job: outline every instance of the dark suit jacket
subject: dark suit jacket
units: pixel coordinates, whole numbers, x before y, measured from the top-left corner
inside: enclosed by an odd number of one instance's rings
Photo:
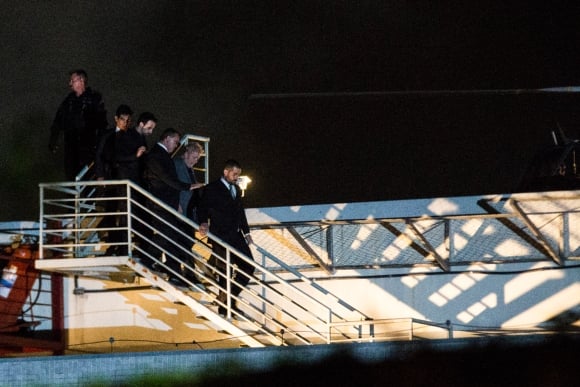
[[[68,180],[73,180],[79,171],[94,160],[95,156],[98,136],[107,128],[107,115],[101,94],[87,87],[84,93],[77,97],[74,92],[70,92],[60,106],[58,110],[50,130],[49,149],[54,150],[58,143],[60,132],[64,132],[64,144],[65,172]]]
[[[235,185],[237,194],[235,201],[232,197],[228,189],[220,179],[219,179],[208,184],[204,189],[198,212],[199,223],[210,223],[209,231],[235,247],[239,244],[239,230],[246,234],[250,232],[249,227],[243,206],[239,187]]]
[[[115,148],[116,128],[109,128],[101,136],[98,141],[95,159],[95,174],[97,178],[103,178],[108,180],[116,177],[115,168]]]
[[[148,147],[145,138],[137,132],[135,128],[130,128],[125,131],[120,131],[116,133],[115,148],[115,166],[118,179],[127,179],[141,185],[142,180],[143,168],[142,155],[139,159],[136,154],[139,147],[143,146]]]
[[[190,184],[183,182],[178,178],[175,165],[169,153],[162,146],[157,143],[148,153],[145,160],[145,181],[149,191],[158,198],[173,208],[177,210],[179,205],[179,195],[181,190],[189,190]]]
[[[197,208],[199,205],[202,189],[200,188],[193,190],[180,192],[180,205],[186,217],[197,222]],[[197,183],[197,179],[192,169],[187,167],[182,157],[178,157],[173,160],[174,162],[178,178],[182,181],[190,184]]]

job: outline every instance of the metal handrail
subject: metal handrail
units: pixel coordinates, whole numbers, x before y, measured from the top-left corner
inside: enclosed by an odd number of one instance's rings
[[[45,259],[45,252],[52,251],[54,255],[67,255],[73,258],[103,255],[96,250],[103,244],[99,241],[86,242],[86,238],[103,231],[127,231],[126,241],[116,245],[126,246],[129,258],[140,258],[154,263],[157,269],[161,269],[193,287],[197,286],[183,273],[174,271],[167,263],[172,260],[207,284],[201,291],[214,298],[219,291],[229,290],[240,283],[228,275],[226,289],[220,289],[218,280],[207,275],[212,269],[205,257],[188,247],[203,243],[173,223],[178,222],[192,230],[198,230],[199,226],[156,198],[143,188],[127,180],[55,183],[40,183],[41,210],[40,215],[40,259]],[[342,339],[360,337],[360,320],[369,320],[361,313],[332,295],[335,309],[339,305],[356,314],[355,321],[350,322],[338,314],[321,299],[328,299],[330,293],[300,273],[284,265],[282,261],[269,254],[261,247],[257,247],[262,255],[278,265],[287,267],[289,273],[301,284],[307,286],[308,291],[303,290],[242,253],[214,235],[209,234],[210,240],[223,246],[226,250],[226,256],[222,257],[210,252],[214,259],[225,263],[228,271],[235,270],[230,263],[231,253],[239,256],[253,267],[255,273],[245,291],[234,300],[243,306],[244,314],[240,313],[230,305],[230,299],[224,304],[217,300],[217,304],[226,308],[228,317],[234,316],[252,324],[256,331],[271,336],[283,332],[298,343],[311,344],[320,340],[330,344],[338,328],[331,328],[331,324],[339,323],[350,328],[338,330]],[[173,235],[158,234],[158,238],[163,238],[179,251],[180,258],[157,243],[148,234],[155,232],[145,217],[157,216],[146,204],[153,204],[172,220],[160,219]],[[97,218],[112,215],[126,217],[126,227],[103,228],[93,224]],[[101,210],[98,206],[108,200],[126,200],[126,211],[114,212]],[[95,197],[98,187],[126,187],[126,197],[118,189],[113,197]],[[164,254],[166,262],[146,250],[146,245]],[[56,219],[69,224],[56,226],[49,223]],[[64,194],[61,198],[50,197],[49,192]],[[180,244],[179,240],[188,242],[187,248]],[[133,235],[144,245],[136,244]],[[81,196],[78,192],[87,192],[87,197]],[[218,270],[214,275],[223,276]],[[48,241],[56,237],[57,241]],[[315,298],[310,294],[319,294]],[[72,248],[74,252],[66,251]]]

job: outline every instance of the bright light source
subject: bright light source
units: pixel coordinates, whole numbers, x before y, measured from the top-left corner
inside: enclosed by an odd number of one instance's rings
[[[245,196],[245,191],[247,188],[248,184],[252,181],[250,177],[248,176],[240,176],[238,179],[237,183],[240,188],[242,191],[242,197]]]

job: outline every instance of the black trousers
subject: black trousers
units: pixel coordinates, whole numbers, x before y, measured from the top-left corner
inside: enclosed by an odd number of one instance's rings
[[[233,280],[231,284],[231,294],[237,297],[247,285],[253,275],[254,269],[253,265],[234,254],[230,254],[230,259],[231,269],[229,278]],[[226,262],[216,258],[216,269],[220,274],[218,279],[218,283],[223,290],[220,289],[220,294],[218,298],[221,302],[226,302],[227,279]],[[229,238],[223,240],[253,260],[251,251],[242,233],[239,232]],[[217,255],[225,260],[226,256],[226,248],[216,242],[212,242],[212,250]],[[236,305],[233,301],[231,305]],[[233,265],[237,266],[234,270]]]
[[[191,269],[182,270],[181,266],[182,262],[186,265],[193,266],[192,255],[194,228],[154,203],[150,203],[149,208],[153,213],[150,219],[150,226],[152,227],[151,236],[152,244],[148,243],[145,249],[151,256],[160,259],[163,252],[165,252],[166,260],[165,265],[175,272],[184,276],[194,282],[198,282]]]
[[[145,238],[151,238],[153,234],[147,226],[150,222],[150,217],[146,210],[138,205],[145,205],[145,198],[139,192],[133,191],[132,196],[137,203],[132,203],[130,212],[128,212],[127,200],[123,199],[112,201],[107,201],[107,212],[112,212],[116,211],[119,215],[110,216],[103,226],[126,228],[128,227],[128,218],[131,217],[131,230],[134,231],[132,242],[139,244],[143,238],[139,235],[144,235]],[[128,243],[128,234],[127,230],[112,230],[109,234],[108,242],[113,243]],[[107,187],[109,191],[109,196],[127,197],[127,188],[123,185],[117,185],[119,186]],[[111,250],[120,255],[127,255],[129,250],[131,250],[130,246],[119,245]]]
[[[120,230],[112,230],[111,228],[120,227],[120,217],[116,214],[111,215],[105,215],[100,223],[99,227],[107,230],[107,237],[106,241],[109,243],[117,243],[126,242],[126,231]],[[120,194],[117,186],[105,186],[99,191],[99,196],[106,199],[103,205],[103,210],[108,213],[115,213],[119,211],[121,203],[119,201],[105,198],[111,198]],[[127,250],[124,246],[112,245],[107,250],[108,255],[114,254],[119,255],[127,255]]]

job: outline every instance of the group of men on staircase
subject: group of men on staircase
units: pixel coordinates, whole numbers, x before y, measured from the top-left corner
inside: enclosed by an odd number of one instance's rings
[[[145,188],[153,195],[172,208],[180,212],[199,225],[199,234],[204,237],[211,233],[252,259],[249,246],[252,240],[241,197],[241,191],[237,183],[241,173],[241,165],[231,158],[225,162],[222,176],[206,186],[198,181],[192,168],[202,155],[203,149],[199,143],[188,144],[181,158],[172,159],[172,155],[179,145],[181,134],[173,128],[165,129],[154,146],[149,149],[147,140],[157,125],[157,118],[151,112],[144,112],[139,115],[135,126],[131,126],[133,113],[130,107],[124,104],[117,107],[114,117],[116,127],[108,128],[105,106],[100,94],[88,87],[87,73],[83,70],[70,71],[69,84],[71,91],[60,106],[52,125],[49,146],[51,151],[56,152],[60,132],[64,132],[65,173],[68,180],[74,180],[81,169],[94,162],[95,178],[99,180],[126,179]],[[147,201],[147,208],[155,215],[150,217],[150,228],[145,222],[132,224],[137,234],[150,235],[154,244],[148,244],[150,255],[160,259],[162,250],[179,258],[181,250],[166,237],[175,233],[172,227],[168,226],[163,207]],[[235,279],[231,287],[231,293],[236,297],[249,281],[253,272],[252,264],[231,253],[230,264],[238,270],[230,270]],[[218,273],[218,282],[221,289],[218,296],[220,313],[225,315],[227,300],[226,262],[215,258],[215,268]],[[107,255],[127,255],[126,232],[114,231],[109,233],[107,242],[111,243]],[[123,216],[105,217],[103,227],[113,227],[121,229],[127,226],[127,218]],[[127,212],[126,201],[107,201],[106,212]],[[175,273],[181,272],[181,262],[169,258],[165,264]],[[104,187],[104,196],[124,196],[117,187]],[[225,246],[212,242],[214,256],[225,257]],[[148,219],[147,213],[134,205],[130,211],[140,211],[136,218]],[[176,285],[181,285],[181,280],[174,276],[169,279]],[[184,238],[174,237],[182,243],[187,243]],[[192,235],[194,230],[189,229],[187,234]],[[235,309],[235,300],[230,303]]]

